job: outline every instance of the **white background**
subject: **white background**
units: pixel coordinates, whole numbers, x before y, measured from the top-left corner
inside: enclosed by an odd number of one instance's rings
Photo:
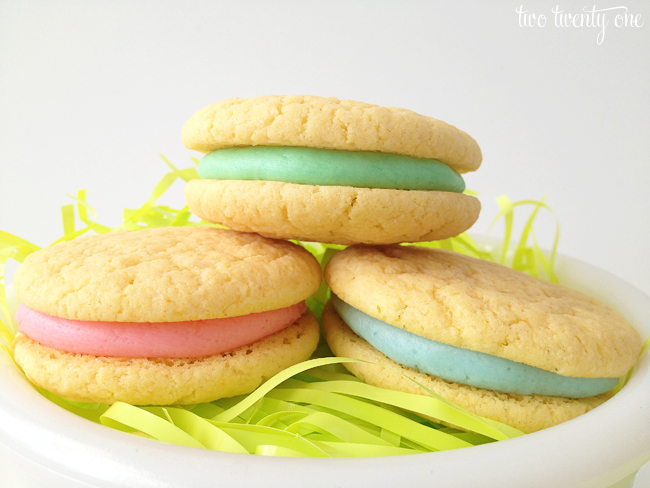
[[[645,24],[639,28],[614,26],[616,11],[608,11],[603,42],[598,45],[599,27],[556,27],[551,9],[557,5],[571,14],[595,5],[584,1],[544,2],[528,0],[491,2],[375,1],[179,1],[0,1],[0,228],[44,246],[61,236],[60,206],[72,202],[66,195],[85,188],[101,222],[113,226],[120,222],[122,206],[140,206],[167,169],[157,153],[165,154],[178,167],[188,167],[192,153],[179,140],[183,122],[195,111],[222,98],[280,94],[313,94],[406,108],[450,122],[472,135],[483,149],[484,161],[478,172],[466,175],[467,186],[480,194],[484,212],[473,230],[484,234],[498,210],[494,198],[505,193],[513,200],[546,198],[561,222],[560,252],[600,266],[650,294],[650,225],[648,195],[650,188],[650,3],[598,1],[597,9],[624,5]],[[521,5],[529,12],[548,16],[545,27],[520,27],[515,9]],[[547,246],[552,242],[553,223],[549,218],[537,230],[538,241]],[[183,206],[179,183],[166,202]]]

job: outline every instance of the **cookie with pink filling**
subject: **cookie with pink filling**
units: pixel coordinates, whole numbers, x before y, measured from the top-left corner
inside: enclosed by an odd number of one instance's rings
[[[20,328],[14,344],[16,361],[33,383],[75,401],[110,403],[122,401],[134,404],[193,404],[250,392],[274,374],[309,357],[317,345],[320,331],[316,320],[303,301],[315,292],[321,281],[320,265],[309,252],[291,243],[269,239],[257,235],[204,227],[170,227],[135,231],[119,231],[58,244],[31,254],[16,272],[13,284],[21,304],[16,315]]]

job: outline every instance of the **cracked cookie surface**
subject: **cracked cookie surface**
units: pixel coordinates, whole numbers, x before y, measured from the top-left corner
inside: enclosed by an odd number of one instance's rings
[[[375,189],[334,186],[318,186],[266,181],[190,180],[185,189],[186,201],[194,213],[205,220],[219,223],[239,231],[255,232],[268,237],[345,244],[363,243],[374,244],[436,240],[457,235],[471,226],[478,218],[480,203],[476,198],[458,193],[434,191]]]
[[[600,302],[577,291],[538,279],[498,264],[442,250],[411,246],[388,246],[372,247],[356,246],[337,253],[325,268],[325,278],[333,293],[346,303],[377,319],[435,341],[516,361],[567,376],[612,378],[624,375],[635,363],[641,348],[639,333],[618,314]]]
[[[273,96],[251,98],[230,98],[208,106],[193,115],[184,126],[181,138],[186,147],[206,153],[228,147],[264,145],[299,146],[352,151],[377,151],[439,160],[461,173],[477,170],[483,158],[478,144],[468,134],[445,122],[401,108],[385,107],[355,101],[304,95]]]
[[[29,307],[45,313],[69,319],[120,322],[169,322],[231,317],[287,307],[306,299],[316,291],[321,281],[321,266],[307,250],[288,242],[273,240],[256,235],[201,226],[197,227],[170,227],[132,231],[118,231],[102,235],[83,237],[42,249],[28,256],[16,272],[13,283],[19,300]]]

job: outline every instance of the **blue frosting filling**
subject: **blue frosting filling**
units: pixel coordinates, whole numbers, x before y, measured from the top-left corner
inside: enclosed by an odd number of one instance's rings
[[[618,378],[586,378],[568,377],[528,365],[484,353],[469,350],[434,341],[401,329],[369,316],[332,295],[332,303],[340,316],[352,330],[378,350],[396,362],[424,373],[450,381],[496,391],[526,395],[533,394],[556,396],[571,398],[582,398],[596,395],[610,390],[618,383]]]

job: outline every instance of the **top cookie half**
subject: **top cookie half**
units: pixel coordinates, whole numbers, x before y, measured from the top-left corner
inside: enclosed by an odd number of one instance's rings
[[[182,134],[183,143],[190,149],[206,153],[222,148],[248,146],[294,146],[352,151],[373,151],[439,160],[460,173],[477,170],[482,160],[480,148],[474,139],[464,132],[445,122],[401,108],[385,107],[354,101],[304,95],[286,96],[268,96],[244,99],[231,98],[209,105],[192,116],[185,124]]]
[[[67,319],[118,322],[170,322],[231,317],[288,307],[307,298],[316,291],[321,281],[321,266],[307,250],[289,242],[267,239],[258,235],[205,227],[167,227],[134,231],[120,231],[80,238],[40,250],[28,256],[15,274],[13,283],[19,300],[34,310]]]
[[[370,247],[354,246],[338,253],[331,259],[325,270],[325,278],[333,293],[353,307],[381,321],[434,341],[503,358],[567,376],[580,377],[620,377],[634,365],[641,348],[639,333],[618,314],[600,302],[577,291],[533,277],[498,264],[442,250],[410,246],[392,246]]]

